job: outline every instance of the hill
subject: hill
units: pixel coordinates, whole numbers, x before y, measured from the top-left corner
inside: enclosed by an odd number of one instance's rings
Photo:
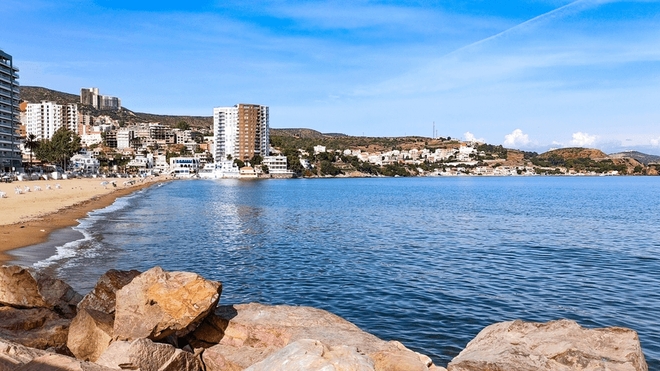
[[[349,137],[345,134],[337,133],[322,133],[318,131],[312,129],[302,128],[282,128],[278,129],[274,128],[270,128],[270,134],[275,136],[290,137],[308,139],[317,139],[331,137]]]
[[[71,94],[41,87],[27,86],[21,86],[20,91],[22,101],[33,103],[37,103],[45,100],[57,102],[59,104],[77,103],[79,106],[79,112],[93,116],[99,116],[104,115],[118,121],[123,125],[146,122],[156,122],[173,127],[179,122],[184,121],[188,123],[193,129],[201,131],[209,131],[213,123],[212,116],[190,116],[160,115],[147,113],[135,112],[123,107],[118,110],[98,110],[91,106],[80,104],[80,99],[79,95]]]
[[[571,148],[564,148],[552,150],[539,155],[538,157],[541,159],[547,159],[553,157],[560,157],[566,160],[584,159],[587,158],[593,160],[601,160],[608,159],[608,155],[600,150],[587,148],[573,147]]]
[[[80,103],[80,96],[78,95],[62,92],[41,87],[29,86],[20,86],[20,95],[22,100],[31,103],[38,103],[44,100],[50,101],[54,101],[60,104]]]
[[[660,163],[660,156],[654,155],[645,154],[637,151],[626,151],[608,155],[612,158],[631,158],[636,160],[645,165],[652,163]]]

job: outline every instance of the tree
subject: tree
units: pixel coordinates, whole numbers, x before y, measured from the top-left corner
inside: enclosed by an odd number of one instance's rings
[[[182,130],[188,130],[190,129],[190,125],[185,121],[179,121],[175,126],[175,128]]]
[[[262,163],[263,159],[263,157],[257,154],[256,154],[250,159],[250,163],[254,166],[259,165]]]
[[[236,165],[240,168],[244,167],[245,165],[245,164],[242,160],[238,159],[234,159],[234,163],[236,163]]]
[[[60,164],[64,170],[66,169],[68,160],[76,153],[80,150],[81,146],[80,141],[80,137],[71,131],[64,127],[62,127],[55,132],[51,140],[42,140],[36,150],[35,154],[38,159],[42,161],[54,164]]]
[[[40,143],[37,139],[36,135],[31,133],[27,135],[25,143],[25,148],[27,148],[30,152],[30,158],[29,165],[30,163],[30,168],[32,168],[32,157],[34,152],[38,147]]]

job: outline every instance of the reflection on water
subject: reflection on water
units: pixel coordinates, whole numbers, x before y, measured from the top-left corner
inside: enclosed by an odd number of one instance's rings
[[[223,282],[222,303],[257,302],[310,305],[334,312],[382,338],[399,340],[411,348],[431,356],[438,364],[445,365],[487,324],[518,318],[540,321],[562,318],[574,319],[585,326],[627,326],[639,331],[650,369],[660,369],[660,294],[656,291],[660,280],[659,186],[656,178],[540,178],[334,179],[244,182],[236,181],[176,181],[121,201],[124,205],[93,214],[80,226],[87,239],[71,246],[73,254],[41,263],[84,292],[91,288],[99,275],[111,268],[144,270],[158,264],[165,269],[193,271]]]

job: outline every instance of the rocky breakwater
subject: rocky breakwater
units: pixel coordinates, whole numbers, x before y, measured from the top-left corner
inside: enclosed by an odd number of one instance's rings
[[[398,342],[381,340],[337,316],[322,310],[307,307],[249,304],[217,306],[223,285],[188,272],[166,272],[157,267],[144,272],[111,270],[101,277],[93,290],[83,298],[62,281],[44,276],[17,266],[0,266],[0,370],[100,370],[187,370],[226,371],[249,370],[421,371],[446,370],[433,364],[430,358],[410,350]],[[647,370],[637,335],[633,330],[618,328],[587,330],[571,321],[562,320],[543,324],[518,321],[495,324],[484,329],[448,366],[448,371],[585,370]]]

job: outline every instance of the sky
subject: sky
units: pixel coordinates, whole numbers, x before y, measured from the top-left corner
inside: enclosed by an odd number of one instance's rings
[[[75,94],[83,87],[99,87],[101,94],[121,97],[122,105],[134,111],[159,114],[211,116],[213,107],[250,103],[269,105],[271,128],[309,128],[328,133],[374,136],[437,136],[477,140],[540,153],[552,148],[577,146],[599,148],[609,153],[632,149],[660,156],[660,1],[566,0],[374,1],[227,1],[205,0],[173,1],[97,0],[2,0],[0,11],[0,49],[13,56],[21,85],[39,86]]]

